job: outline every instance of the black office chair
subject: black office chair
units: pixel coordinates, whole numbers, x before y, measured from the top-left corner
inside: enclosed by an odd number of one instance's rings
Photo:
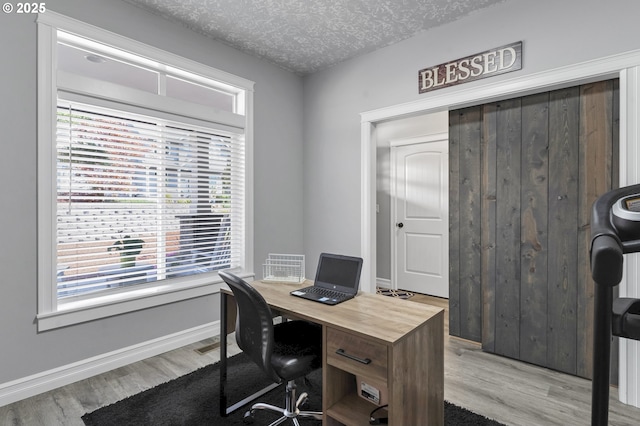
[[[251,423],[255,410],[267,410],[279,412],[283,416],[268,426],[276,426],[291,418],[294,425],[301,426],[296,417],[310,417],[318,420],[322,419],[322,412],[302,411],[298,407],[308,400],[305,392],[296,400],[296,380],[321,367],[322,361],[322,326],[301,320],[287,321],[274,325],[272,312],[262,295],[249,284],[232,273],[219,270],[219,275],[231,288],[238,308],[236,322],[236,340],[239,347],[247,355],[263,370],[270,379],[276,383],[286,382],[285,409],[264,403],[255,403],[245,415],[245,423]]]

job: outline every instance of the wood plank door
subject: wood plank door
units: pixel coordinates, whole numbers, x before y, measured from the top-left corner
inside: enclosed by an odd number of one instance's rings
[[[618,81],[612,80],[517,98],[450,112],[450,332],[455,335],[482,342],[484,350],[583,377],[591,377],[593,318],[593,283],[590,276],[589,249],[591,205],[597,197],[617,185],[618,143]]]

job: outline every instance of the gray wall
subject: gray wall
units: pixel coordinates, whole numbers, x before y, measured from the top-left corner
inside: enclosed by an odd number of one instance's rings
[[[0,18],[0,34],[3,63],[0,69],[0,140],[3,154],[0,158],[0,197],[3,201],[0,211],[0,263],[2,296],[0,300],[0,327],[1,353],[0,384],[213,321],[218,320],[218,296],[204,297],[38,334],[35,319],[37,311],[36,161],[36,32],[35,15],[2,14]],[[269,251],[301,253],[303,249],[303,215],[296,206],[302,205],[302,79],[264,61],[251,57],[128,4],[114,0],[52,0],[45,5],[49,9],[256,82],[255,87],[255,225],[254,268],[260,277],[261,263]]]
[[[447,89],[418,95],[417,70],[517,41],[523,40],[523,70],[479,82],[467,83],[467,87],[499,81],[640,48],[640,40],[637,35],[637,17],[640,13],[640,2],[633,0],[542,0],[536,1],[510,0],[441,27],[436,28],[402,42],[356,58],[304,78],[305,140],[304,246],[306,255],[311,259],[324,249],[360,254],[361,213],[360,208],[360,113],[446,93]]]

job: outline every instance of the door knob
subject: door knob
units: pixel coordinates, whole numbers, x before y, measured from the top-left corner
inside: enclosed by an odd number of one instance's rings
[[[399,223],[398,223],[395,225],[399,228],[403,228],[404,224],[401,222]]]

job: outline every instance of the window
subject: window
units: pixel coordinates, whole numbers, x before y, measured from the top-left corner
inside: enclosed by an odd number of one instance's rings
[[[245,269],[251,259],[250,195],[251,124],[252,83],[88,26],[83,26],[54,13],[39,17],[39,143],[38,148],[39,182],[39,328],[43,330],[214,292],[218,269]]]

